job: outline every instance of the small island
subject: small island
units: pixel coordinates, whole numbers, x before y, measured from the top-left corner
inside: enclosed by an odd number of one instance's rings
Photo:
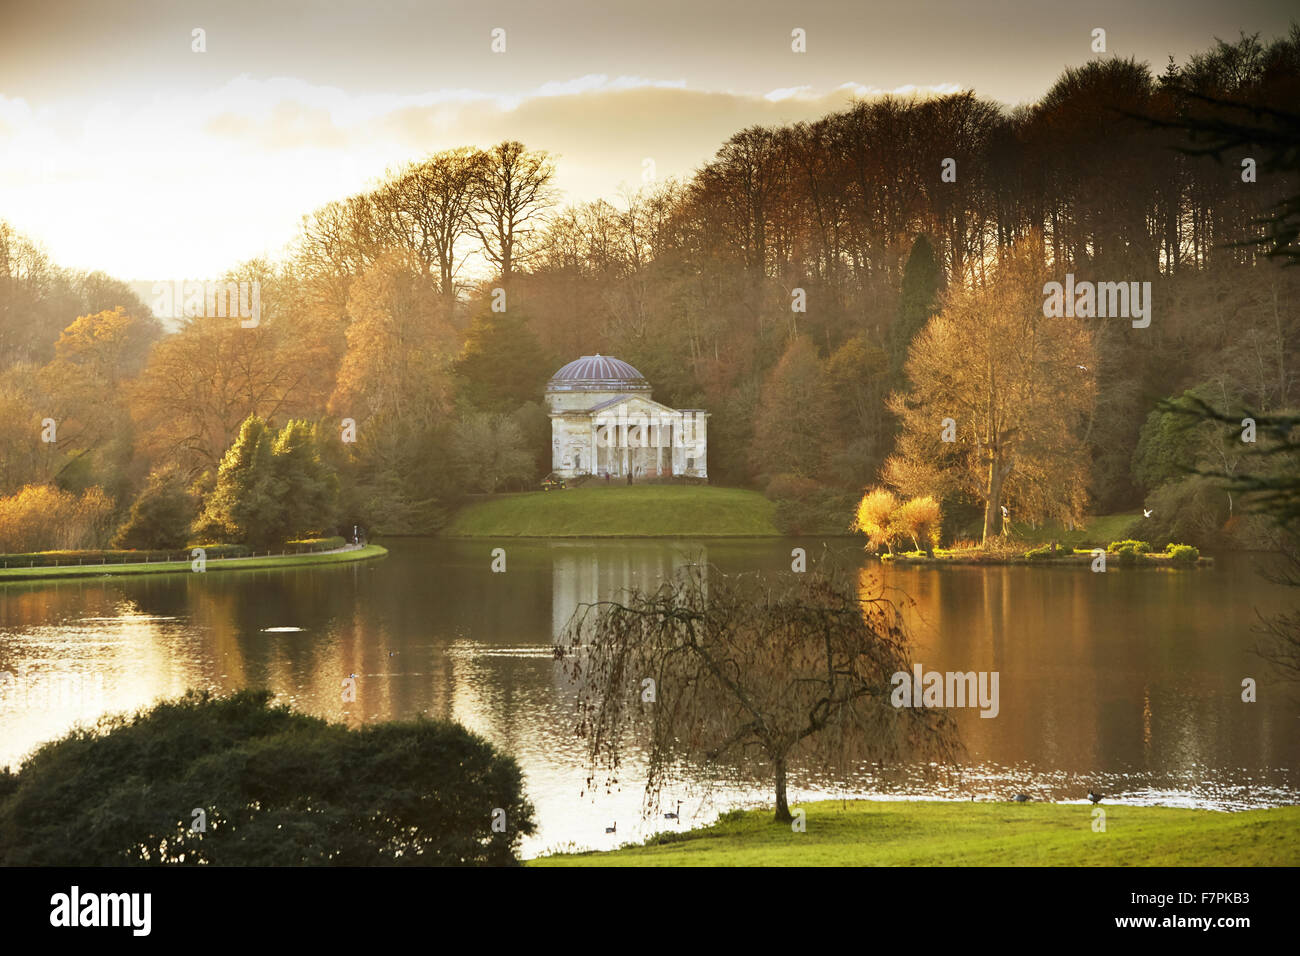
[[[930,553],[922,550],[906,552],[887,553],[879,557],[882,561],[894,565],[947,566],[1031,565],[1041,567],[1065,567],[1101,571],[1116,569],[1147,569],[1151,568],[1184,569],[1213,566],[1213,558],[1201,556],[1198,549],[1189,545],[1171,544],[1162,552],[1153,552],[1148,542],[1128,540],[1113,542],[1102,548],[1073,548],[1047,545],[1025,550],[986,550],[975,548],[933,549]]]

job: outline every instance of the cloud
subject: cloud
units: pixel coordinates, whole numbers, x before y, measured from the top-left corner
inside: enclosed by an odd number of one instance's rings
[[[744,127],[813,120],[876,94],[930,95],[957,87],[910,87],[886,90],[850,83],[825,91],[802,85],[763,93],[689,89],[684,81],[595,73],[548,81],[521,94],[501,95],[460,87],[405,94],[357,93],[286,77],[258,79],[243,75],[198,95],[158,94],[124,107],[114,100],[33,110],[24,100],[0,98],[0,205],[13,225],[45,243],[59,262],[79,268],[99,268],[124,277],[159,275],[212,276],[253,255],[274,255],[294,234],[303,215],[324,204],[368,188],[389,168],[443,149],[515,139],[556,156],[557,184],[568,202],[614,197],[626,186],[640,186],[644,159],[653,159],[658,178],[686,177],[711,158],[726,139]]]

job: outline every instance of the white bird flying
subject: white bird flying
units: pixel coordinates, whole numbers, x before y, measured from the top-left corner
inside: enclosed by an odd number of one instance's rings
[[[1153,513],[1153,509],[1143,509],[1144,518],[1149,518]]]

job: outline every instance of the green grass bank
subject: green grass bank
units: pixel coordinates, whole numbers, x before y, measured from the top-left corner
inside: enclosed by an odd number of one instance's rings
[[[806,812],[806,833],[793,832],[790,826],[773,823],[771,809],[732,813],[711,828],[658,835],[644,845],[605,852],[554,855],[529,861],[530,866],[1259,866],[1294,866],[1300,863],[1300,806],[1232,812],[1104,804],[1106,832],[1093,831],[1093,808],[1090,804],[929,802],[923,801],[831,801],[795,805]]]
[[[761,494],[750,490],[699,485],[643,485],[591,484],[577,488],[503,495],[471,503],[455,514],[443,534],[453,537],[724,537],[778,536],[772,518],[775,505]]]
[[[389,552],[379,545],[368,545],[360,549],[351,551],[207,559],[205,573],[275,568],[312,567],[349,563],[383,557]],[[107,564],[70,565],[44,567],[0,569],[0,583],[50,578],[99,577],[110,575],[132,575],[182,572],[194,574],[189,560]]]

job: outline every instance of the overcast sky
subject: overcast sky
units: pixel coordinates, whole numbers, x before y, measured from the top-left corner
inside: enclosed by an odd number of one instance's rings
[[[0,2],[0,216],[44,245],[59,265],[106,271],[125,279],[210,278],[252,255],[277,255],[305,212],[365,187],[391,165],[448,147],[516,139],[558,155],[558,184],[571,200],[617,197],[620,187],[640,185],[644,159],[653,159],[658,177],[689,174],[733,132],[748,125],[813,118],[880,91],[944,91],[967,88],[1010,105],[1039,98],[1064,67],[1088,61],[1093,27],[1107,30],[1107,53],[1147,60],[1158,73],[1171,53],[1179,60],[1244,30],[1268,40],[1286,31],[1293,7],[1283,0],[1185,1],[913,0],[888,4],[859,0],[634,3],[611,0],[279,2],[275,0]],[[807,53],[791,52],[791,30],[806,30]],[[491,52],[493,28],[505,29],[506,52]],[[191,51],[195,28],[205,30],[206,53]]]

